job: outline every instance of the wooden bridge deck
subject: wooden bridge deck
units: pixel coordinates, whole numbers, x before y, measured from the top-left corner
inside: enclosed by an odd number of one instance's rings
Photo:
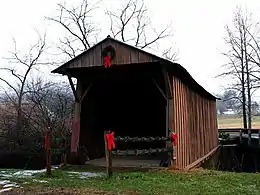
[[[113,157],[112,161],[113,165],[113,167],[124,168],[132,168],[136,167],[143,168],[159,168],[160,166],[160,160],[152,159],[140,159],[129,157]],[[84,164],[89,165],[103,167],[107,166],[106,165],[106,158],[104,157],[102,158],[86,161],[86,163]]]

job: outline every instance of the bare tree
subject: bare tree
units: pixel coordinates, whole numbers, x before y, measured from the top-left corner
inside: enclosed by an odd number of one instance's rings
[[[233,27],[226,26],[227,37],[225,39],[225,43],[229,46],[230,50],[222,54],[227,57],[230,63],[224,64],[225,72],[218,76],[229,76],[233,81],[231,85],[228,88],[232,90],[236,90],[238,93],[238,97],[233,97],[239,99],[242,105],[243,119],[244,128],[252,128],[252,114],[251,110],[252,104],[252,96],[256,89],[258,88],[256,76],[255,75],[256,71],[256,67],[255,63],[252,63],[252,59],[254,59],[255,53],[256,48],[252,46],[254,42],[254,37],[256,34],[255,26],[251,20],[249,14],[243,12],[241,8],[237,8],[233,22]]]
[[[168,47],[170,48],[165,49],[162,54],[162,58],[163,57],[168,60],[175,62],[178,61],[179,57],[178,59],[178,51],[172,47]]]
[[[110,19],[110,31],[113,37],[119,39],[124,42],[131,42],[133,45],[142,49],[154,46],[156,44],[161,40],[166,39],[171,39],[173,36],[169,24],[164,28],[159,30],[152,27],[151,20],[148,15],[146,7],[143,0],[129,0],[123,7],[122,9],[116,11],[107,11],[106,13]],[[52,21],[60,25],[68,35],[59,40],[58,49],[69,58],[73,58],[80,53],[86,50],[97,42],[98,34],[100,30],[91,19],[92,12],[99,7],[100,0],[92,6],[88,0],[82,0],[80,5],[76,7],[71,7],[65,4],[58,4],[58,14],[54,17],[45,17],[50,21]],[[163,57],[173,61],[177,60],[177,52],[174,52],[174,48],[171,44],[163,53]],[[153,37],[147,36],[148,32],[153,34]],[[130,29],[132,31],[128,33]]]
[[[173,35],[170,24],[165,27],[166,28],[161,29],[157,29],[152,26],[151,18],[148,15],[147,8],[143,0],[128,0],[122,7],[122,8],[116,11],[107,11],[106,13],[110,19],[110,30],[114,38],[118,38],[125,42],[131,42],[135,46],[142,49],[151,47],[155,44],[157,44],[160,40],[165,39],[172,39]],[[164,50],[162,55],[168,59],[173,61],[177,61],[177,53],[171,45],[170,47]],[[149,31],[149,34],[153,34],[152,37],[147,36]]]
[[[32,71],[39,68],[39,64],[40,65],[46,64],[42,60],[43,54],[46,48],[46,33],[42,37],[38,32],[38,40],[36,44],[30,45],[28,51],[23,53],[19,51],[18,52],[16,40],[14,38],[14,50],[10,53],[10,57],[6,58],[8,61],[8,66],[0,68],[1,70],[5,71],[12,76],[15,81],[16,82],[12,82],[7,79],[0,77],[0,81],[7,85],[9,89],[5,89],[5,94],[13,104],[15,108],[17,113],[16,125],[16,129],[18,132],[21,128],[21,123],[23,118],[22,105],[24,96],[27,92],[26,87],[28,80]]]
[[[26,99],[31,105],[34,109],[30,112],[27,113],[27,117],[29,117],[31,121],[31,125],[37,125],[38,128],[45,129],[46,125],[47,124],[52,127],[54,133],[60,136],[65,137],[69,133],[72,114],[73,96],[69,87],[69,86],[62,83],[44,82],[42,78],[38,78],[38,79],[34,81],[29,84],[28,89],[30,89],[30,93],[26,94]]]
[[[93,5],[90,5],[88,0],[82,0],[81,4],[76,7],[70,7],[66,5],[66,3],[57,5],[58,9],[58,15],[53,17],[46,17],[46,19],[54,22],[58,24],[65,29],[68,35],[59,40],[60,42],[58,48],[62,53],[68,55],[66,56],[70,58],[74,58],[78,54],[86,50],[94,44],[93,39],[96,40],[95,38],[100,31],[97,27],[91,20],[91,14],[94,9],[96,9],[100,1],[99,1]]]

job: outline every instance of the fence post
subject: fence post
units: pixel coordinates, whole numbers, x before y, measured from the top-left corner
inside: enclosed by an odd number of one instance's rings
[[[248,129],[248,144],[250,147],[251,143],[251,129]]]
[[[63,152],[64,156],[63,154],[63,160],[64,162],[63,161],[65,167],[67,164],[67,149],[68,145],[67,140],[68,140],[67,136],[64,142],[64,154]]]
[[[112,175],[112,151],[110,150],[108,150],[108,141],[106,135],[107,134],[111,132],[109,131],[105,131],[104,134],[105,147],[106,161],[107,172],[107,176],[109,179]]]
[[[52,141],[51,130],[49,126],[46,131],[45,143],[46,155],[46,175],[49,176],[51,175],[51,145]]]

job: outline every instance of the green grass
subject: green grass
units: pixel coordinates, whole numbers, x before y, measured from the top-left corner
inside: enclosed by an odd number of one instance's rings
[[[215,195],[224,194],[260,194],[260,174],[223,172],[204,170],[200,170],[188,172],[168,171],[152,171],[142,172],[138,171],[126,172],[119,171],[114,173],[113,177],[109,179],[102,177],[87,179],[82,179],[75,177],[68,176],[67,170],[82,171],[82,168],[70,168],[68,169],[64,169],[54,170],[52,177],[47,177],[43,174],[37,174],[34,179],[49,181],[46,183],[38,183],[31,179],[17,179],[16,182],[20,183],[29,182],[28,184],[24,184],[25,189],[37,189],[41,191],[53,189],[69,189],[72,191],[77,191],[83,194],[96,194],[93,192],[97,192],[100,194],[114,193],[127,194],[158,194],[163,195],[169,194],[173,195],[176,194],[180,195],[185,194],[189,195],[198,194],[217,194]],[[103,170],[94,170],[99,171],[103,172]],[[85,169],[84,169],[84,171],[90,171]]]
[[[219,116],[218,119],[218,127],[221,128],[242,128],[243,126],[243,121],[242,117],[234,116]],[[260,128],[260,116],[253,116],[252,119],[253,124],[252,122],[253,129],[254,128]]]

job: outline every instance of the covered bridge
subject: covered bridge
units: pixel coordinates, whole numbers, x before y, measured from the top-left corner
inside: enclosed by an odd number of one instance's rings
[[[113,130],[117,136],[168,136],[170,132],[176,132],[178,136],[178,142],[174,152],[174,163],[177,168],[184,169],[191,166],[199,160],[212,153],[218,146],[218,137],[216,107],[216,98],[199,85],[182,66],[121,42],[109,36],[91,48],[51,72],[61,74],[67,76],[75,96],[75,103],[74,116],[71,141],[71,156],[77,157],[80,152],[79,147],[84,146],[88,152],[89,159],[99,158],[104,156],[104,140],[103,133],[107,130]],[[76,89],[72,82],[72,77],[77,79]]]

